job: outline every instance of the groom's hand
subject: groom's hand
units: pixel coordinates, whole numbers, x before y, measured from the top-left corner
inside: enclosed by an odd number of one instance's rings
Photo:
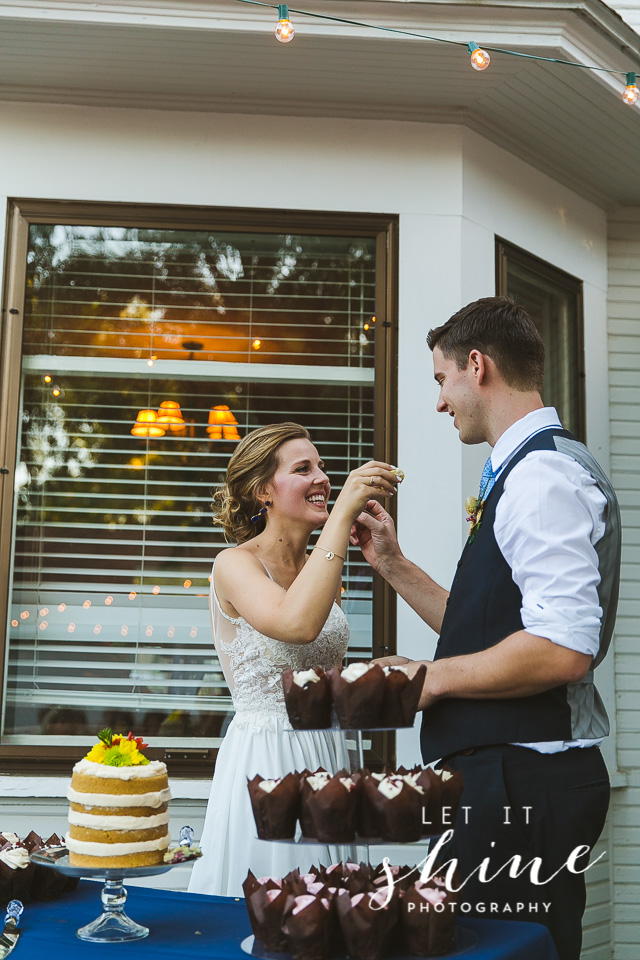
[[[378,501],[369,500],[364,511],[360,513],[351,529],[350,544],[360,547],[365,558],[375,570],[386,576],[386,572],[394,559],[402,557],[393,521],[391,517]]]
[[[410,678],[413,678],[421,666],[426,666],[427,670],[417,709],[420,711],[427,709],[435,703],[440,697],[435,694],[430,688],[431,687],[429,673],[433,666],[432,661],[416,661],[397,655],[393,655],[387,657],[375,659],[371,662],[382,666],[402,666],[407,672]]]
[[[408,658],[397,655],[393,655],[374,659],[370,662],[379,665],[380,667],[391,666],[405,666],[413,662]]]
[[[427,710],[431,706],[440,698],[432,692],[430,680],[430,675],[433,665],[431,661],[411,661],[405,666],[409,673],[410,678],[413,678],[418,670],[422,665],[426,666],[426,672],[423,687],[418,704],[417,709],[419,711]]]

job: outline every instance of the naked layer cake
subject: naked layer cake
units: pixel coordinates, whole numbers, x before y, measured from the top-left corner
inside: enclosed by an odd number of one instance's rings
[[[160,864],[170,841],[168,807],[170,796],[166,765],[161,762],[148,760],[141,751],[149,746],[133,736],[113,735],[111,729],[99,733],[99,741],[86,756],[75,765],[67,795],[70,802],[68,831],[66,841],[71,865],[98,867],[133,867]]]

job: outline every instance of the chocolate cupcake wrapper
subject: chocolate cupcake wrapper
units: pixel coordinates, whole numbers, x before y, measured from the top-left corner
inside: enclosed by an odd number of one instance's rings
[[[323,671],[316,667],[315,673],[320,679],[303,687],[298,686],[294,681],[294,675],[292,669],[288,668],[282,674],[283,688],[286,708],[292,727],[299,730],[306,729],[327,729],[331,727],[332,719],[332,700],[329,682]]]
[[[380,719],[379,726],[384,727],[409,727],[413,726],[419,700],[423,687],[426,674],[426,666],[422,664],[412,679],[399,670],[391,670],[385,676],[384,694],[380,710]]]
[[[381,667],[376,664],[361,677],[351,682],[342,679],[341,670],[336,667],[326,672],[331,686],[334,706],[340,726],[344,729],[365,729],[380,726],[379,718],[385,687],[385,675]]]
[[[347,771],[341,771],[330,779],[324,787],[316,791],[309,788],[307,793],[303,793],[303,804],[306,808],[306,814],[312,823],[314,831],[313,836],[321,843],[346,843],[355,841],[356,821],[359,804],[359,784],[356,780],[354,789],[347,790],[339,780],[348,776]]]
[[[259,839],[272,840],[294,839],[299,810],[299,774],[289,774],[269,793],[262,790],[259,785],[264,778],[258,775],[247,782],[254,816]]]

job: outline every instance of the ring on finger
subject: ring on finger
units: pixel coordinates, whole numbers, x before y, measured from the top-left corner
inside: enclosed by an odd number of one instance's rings
[[[372,477],[371,475],[369,483],[370,485],[374,485],[376,481],[376,479],[373,475]]]

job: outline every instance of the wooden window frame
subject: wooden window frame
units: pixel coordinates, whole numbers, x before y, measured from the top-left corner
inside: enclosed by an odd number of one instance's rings
[[[398,215],[302,211],[275,211],[259,209],[37,200],[22,198],[8,200],[5,263],[0,332],[0,469],[0,694],[3,698],[7,648],[9,591],[11,586],[12,528],[17,447],[28,233],[31,223],[207,230],[370,237],[376,239],[376,336],[374,412],[374,457],[386,462],[397,463],[397,363],[398,349],[397,288],[398,266]],[[67,774],[83,749],[77,746],[53,746],[0,745],[0,760],[5,773]],[[396,651],[396,594],[377,573],[373,579],[373,656],[386,656]],[[149,758],[168,761],[173,777],[211,777],[218,749],[161,747],[147,750]],[[372,737],[372,766],[395,761],[395,734],[379,732]],[[393,501],[388,509],[393,515],[395,508]]]
[[[496,293],[500,296],[507,296],[507,266],[509,261],[517,264],[564,289],[576,298],[578,317],[576,363],[577,361],[577,412],[578,420],[574,432],[580,441],[586,442],[586,400],[585,393],[586,377],[584,343],[584,309],[583,284],[581,280],[509,242],[496,236],[495,241]]]

